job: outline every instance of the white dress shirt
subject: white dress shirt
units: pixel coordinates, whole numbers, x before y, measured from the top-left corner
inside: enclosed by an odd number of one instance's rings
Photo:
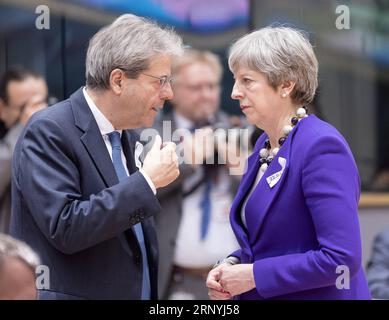
[[[104,115],[95,104],[87,92],[85,86],[83,89],[83,93],[89,107],[96,121],[101,134],[105,143],[107,149],[112,161],[112,147],[109,138],[108,134],[114,131],[119,132],[121,137],[122,130],[115,130],[112,124]],[[140,172],[144,177],[155,195],[156,193],[156,189],[153,183],[146,173],[142,170],[141,166],[141,162],[139,160],[139,156],[141,152],[139,152],[139,146],[138,142],[136,147],[134,156],[135,158],[135,163],[138,168]],[[126,171],[127,175],[129,175],[127,165],[127,161],[124,154],[123,149],[121,151],[121,157],[123,165]]]

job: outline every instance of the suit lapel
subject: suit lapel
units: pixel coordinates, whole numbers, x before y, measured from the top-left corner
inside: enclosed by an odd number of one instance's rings
[[[75,125],[84,132],[80,138],[97,169],[104,181],[107,187],[110,187],[118,183],[118,179],[108,152],[96,122],[90,109],[85,99],[81,88],[74,93],[70,98],[73,112],[75,119]]]
[[[127,167],[129,174],[130,175],[136,172],[137,170],[135,163],[134,154],[136,140],[132,130],[123,130],[121,139],[123,151],[126,159]],[[125,231],[125,235],[127,238],[127,242],[133,252],[135,250],[141,252],[140,245],[137,237],[133,228],[131,227]],[[144,231],[145,242],[147,237]],[[124,246],[127,251],[129,246]],[[142,222],[142,230],[143,228],[143,224]]]
[[[121,137],[123,152],[126,158],[127,166],[130,175],[134,173],[137,169],[135,165],[134,153],[136,140],[135,136],[132,132],[132,130],[123,130],[122,133],[122,139]]]
[[[100,131],[91,111],[85,99],[81,88],[74,93],[70,98],[76,126],[83,131],[83,133],[80,138],[88,153],[95,165],[99,173],[103,179],[107,187],[115,186],[119,182],[113,165]],[[118,237],[125,251],[130,255],[134,252],[139,251],[140,253],[140,247],[134,232],[130,227],[126,232],[121,233]],[[125,153],[127,160],[127,166],[130,173],[134,172],[132,165],[134,159],[131,153],[131,138],[125,129],[122,135],[123,152]],[[126,235],[128,239],[127,242]]]
[[[278,196],[288,173],[288,169],[290,165],[290,156],[289,158],[290,147],[293,136],[292,134],[286,141],[278,153],[253,191],[246,205],[246,220],[250,244],[257,240],[266,217],[269,212],[272,205]],[[271,177],[276,177],[281,174],[278,181],[271,187]],[[259,155],[258,157],[258,163],[259,161]]]
[[[104,180],[107,186],[110,187],[118,183],[118,179],[110,157],[101,135],[95,122],[88,131],[81,137],[81,141],[82,141],[90,156],[93,160],[100,174]]]
[[[257,241],[264,223],[266,217],[269,212],[272,205],[277,198],[282,188],[290,166],[290,152],[294,136],[298,129],[298,124],[291,133],[270,165],[253,191],[246,205],[245,215],[246,219],[247,229],[242,225],[241,214],[241,209],[243,202],[256,178],[260,167],[259,162],[260,158],[259,151],[263,146],[264,142],[267,138],[266,134],[262,135],[253,153],[248,160],[248,172],[242,177],[242,181],[231,209],[231,223],[242,248],[247,254],[251,255],[250,245]],[[273,178],[274,185],[271,187],[271,178]]]
[[[264,142],[267,138],[267,135],[264,133],[259,139],[254,150],[252,155],[248,158],[247,162],[247,166],[248,170],[243,176],[240,184],[235,198],[231,207],[231,216],[230,214],[231,224],[232,228],[240,245],[243,250],[250,250],[248,249],[250,246],[248,240],[247,231],[245,227],[243,226],[241,218],[241,209],[245,195],[246,195],[256,176],[259,169],[259,163],[257,160],[259,155],[259,151]],[[247,254],[251,254],[248,251]]]
[[[153,218],[151,217],[146,219],[141,222],[145,241],[146,249],[148,256],[149,265],[150,271],[150,277],[153,277],[156,270],[150,270],[155,269],[156,263],[155,258],[158,255],[156,246],[152,246],[157,242],[153,224]],[[135,164],[135,160],[134,156],[135,150],[135,145],[138,140],[137,138],[138,136],[134,130],[124,130],[122,134],[122,141],[123,151],[125,155],[127,162],[127,167],[129,171],[130,175],[138,170]],[[137,238],[133,228],[129,228],[126,232],[127,238],[130,245],[136,246],[137,250],[140,250],[140,246]],[[152,284],[156,283],[150,278]]]

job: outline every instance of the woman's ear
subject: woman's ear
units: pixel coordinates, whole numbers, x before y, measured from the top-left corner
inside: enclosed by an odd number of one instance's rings
[[[281,84],[280,87],[281,97],[285,98],[291,94],[294,88],[296,83],[293,81],[288,80]]]

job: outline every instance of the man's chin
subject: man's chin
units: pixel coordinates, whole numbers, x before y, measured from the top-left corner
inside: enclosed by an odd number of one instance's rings
[[[205,121],[209,119],[210,114],[207,112],[204,112],[196,114],[196,121],[199,122]]]
[[[148,128],[153,126],[155,122],[156,118],[156,116],[153,116],[155,117],[151,117],[146,119],[145,120],[142,125],[142,127]]]

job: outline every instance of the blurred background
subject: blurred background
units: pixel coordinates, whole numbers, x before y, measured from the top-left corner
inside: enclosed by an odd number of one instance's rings
[[[350,145],[360,171],[363,193],[360,204],[360,215],[365,265],[369,257],[374,237],[389,224],[389,0],[354,0],[350,1],[314,0],[275,0],[269,1],[257,0],[68,0],[68,1],[0,0],[0,76],[12,65],[20,64],[43,75],[47,82],[49,91],[49,104],[67,98],[70,94],[84,84],[85,56],[89,39],[99,29],[125,12],[153,18],[161,24],[173,26],[183,37],[185,43],[195,48],[210,50],[220,56],[225,70],[222,83],[222,109],[231,114],[241,116],[240,108],[230,97],[233,80],[227,66],[227,50],[233,41],[251,30],[275,23],[293,26],[306,31],[314,45],[319,62],[319,88],[312,109],[320,117],[334,125],[344,136]],[[35,24],[42,11],[36,8],[40,5],[45,5],[50,9],[49,29],[38,29]],[[349,9],[349,29],[344,19],[342,29],[335,22],[346,11],[340,11],[341,5]]]

